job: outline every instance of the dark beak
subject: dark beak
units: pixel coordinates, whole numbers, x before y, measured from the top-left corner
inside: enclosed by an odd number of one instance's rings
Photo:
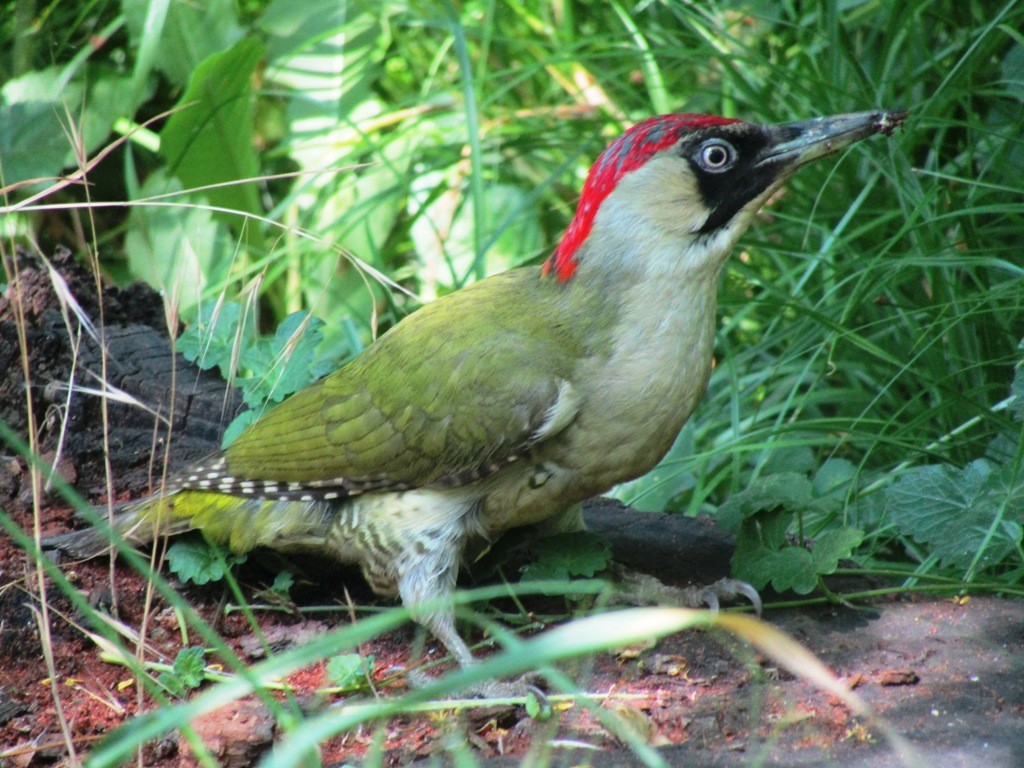
[[[791,171],[806,163],[843,149],[856,142],[878,133],[891,135],[895,128],[901,125],[909,113],[905,110],[865,112],[818,118],[800,122],[771,126],[767,128],[776,139],[761,154],[756,166],[777,165]]]

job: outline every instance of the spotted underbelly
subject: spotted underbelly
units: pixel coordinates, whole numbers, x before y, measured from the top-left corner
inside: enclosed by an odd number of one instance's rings
[[[465,540],[474,501],[471,495],[452,490],[442,491],[419,489],[410,491],[369,495],[355,498],[335,511],[325,537],[330,554],[340,561],[358,564],[372,589],[382,596],[397,597],[400,579],[409,569],[435,559],[442,560],[457,557]]]

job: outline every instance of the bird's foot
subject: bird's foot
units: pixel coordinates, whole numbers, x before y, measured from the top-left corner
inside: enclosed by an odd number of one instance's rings
[[[717,611],[722,601],[731,601],[742,596],[750,601],[759,617],[762,610],[762,602],[757,590],[745,582],[729,578],[723,578],[707,586],[679,587],[668,585],[653,576],[620,567],[616,568],[615,575],[620,587],[612,599],[612,603],[631,605],[671,605],[697,608],[706,607]]]
[[[512,680],[493,679],[485,680],[451,692],[451,697],[467,697],[485,699],[523,699],[533,696],[543,708],[548,702],[543,689],[544,682],[542,676],[532,671]],[[422,689],[438,683],[439,679],[430,676],[420,669],[406,669],[405,675],[411,687]]]
[[[763,607],[761,598],[757,590],[748,583],[730,578],[723,578],[712,584],[702,588],[692,587],[687,589],[695,591],[699,594],[700,604],[706,605],[712,610],[718,611],[720,600],[732,601],[740,597],[746,598],[752,605],[757,615],[761,615]]]
[[[520,677],[512,680],[488,680],[469,687],[466,691],[472,696],[483,699],[527,699],[532,696],[543,708],[550,706],[546,694],[538,684],[538,676],[532,673],[528,673]]]

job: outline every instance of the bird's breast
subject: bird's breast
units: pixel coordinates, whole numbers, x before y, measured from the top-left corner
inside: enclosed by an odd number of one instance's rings
[[[571,383],[579,395],[577,417],[563,430],[535,447],[528,456],[501,471],[489,481],[481,521],[491,538],[511,528],[538,523],[587,498],[604,493],[618,483],[633,479],[653,469],[671,446],[705,391],[712,366],[715,314],[714,290],[691,290],[681,297],[678,288],[663,295],[633,297],[612,335],[609,351],[582,360]]]
[[[579,417],[566,437],[572,444],[571,451],[582,458],[581,471],[607,487],[636,477],[652,469],[665,454],[704,394],[712,368],[716,305],[714,280],[682,290],[672,285],[647,285],[636,290],[635,296],[627,296],[622,321],[618,324],[607,359],[586,361],[581,378],[592,383],[584,388]]]

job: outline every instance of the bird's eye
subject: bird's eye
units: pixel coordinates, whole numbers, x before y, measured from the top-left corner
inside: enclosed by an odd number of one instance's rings
[[[705,170],[711,172],[721,172],[726,170],[735,162],[736,152],[732,145],[721,139],[711,139],[701,144],[696,157],[698,164]]]

